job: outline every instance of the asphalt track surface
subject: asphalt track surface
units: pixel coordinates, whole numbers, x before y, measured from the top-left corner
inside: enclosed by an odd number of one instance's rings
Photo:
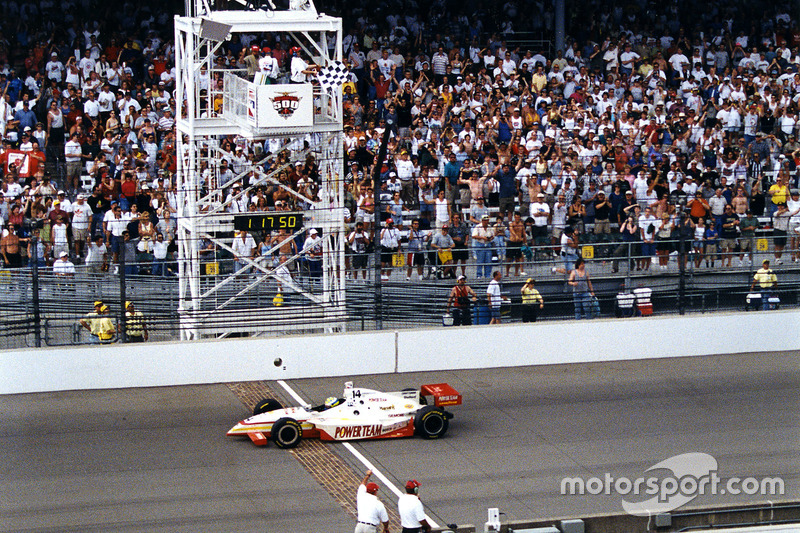
[[[440,441],[409,439],[357,442],[355,447],[399,486],[411,477],[421,481],[421,497],[430,516],[439,523],[474,523],[482,530],[487,508],[497,506],[508,520],[621,512],[620,495],[564,496],[558,491],[563,476],[640,476],[653,464],[680,453],[705,452],[717,458],[719,476],[782,476],[786,492],[785,496],[703,495],[691,502],[691,506],[800,498],[800,353],[769,353],[642,361],[355,377],[355,385],[392,391],[425,383],[448,382],[463,393],[464,405],[454,408],[449,434]],[[225,431],[248,412],[227,385],[197,386],[0,396],[0,531],[241,532],[351,532],[355,521],[290,454],[273,446],[258,449],[247,441],[225,438]],[[290,381],[289,385],[312,403],[341,392],[344,378]],[[341,444],[328,444],[360,478],[364,468]]]

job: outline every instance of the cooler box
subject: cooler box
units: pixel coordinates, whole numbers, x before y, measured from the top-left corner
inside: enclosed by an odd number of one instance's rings
[[[745,310],[756,309],[756,310],[760,309],[762,305],[761,298],[761,293],[750,293],[746,295],[746,305]]]
[[[621,293],[616,296],[616,317],[631,317],[634,315],[635,295],[628,293]]]
[[[649,316],[653,314],[653,308],[651,300],[652,289],[648,288],[640,288],[634,290],[633,293],[635,298],[637,311],[640,316]]]
[[[763,309],[762,299],[762,295],[759,293],[749,293],[746,297],[746,310],[753,309]],[[780,298],[776,296],[770,296],[768,299],[768,310],[777,309],[780,303]]]

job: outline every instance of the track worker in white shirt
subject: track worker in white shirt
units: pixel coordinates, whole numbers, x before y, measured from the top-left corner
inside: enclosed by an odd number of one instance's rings
[[[384,505],[377,497],[377,493],[379,488],[377,484],[369,481],[373,471],[368,470],[357,490],[357,518],[358,522],[353,533],[377,533],[379,524],[383,524],[383,529],[384,533],[389,533],[389,521],[388,514]]]
[[[429,533],[432,527],[428,524],[421,500],[418,495],[420,483],[415,480],[409,480],[405,485],[406,493],[400,496],[398,500],[398,511],[401,521],[402,533],[419,533],[424,532]]]

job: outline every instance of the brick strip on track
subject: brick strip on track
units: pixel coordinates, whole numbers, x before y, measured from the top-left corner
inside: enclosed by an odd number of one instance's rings
[[[296,448],[288,450],[312,476],[353,518],[357,518],[355,495],[363,474],[357,474],[336,454],[330,450],[331,443],[324,443],[316,439],[303,439]],[[265,381],[228,383],[228,387],[242,402],[251,412],[256,403],[263,399],[270,399],[281,400]],[[390,530],[400,530],[400,524],[395,505],[384,501],[389,516]]]

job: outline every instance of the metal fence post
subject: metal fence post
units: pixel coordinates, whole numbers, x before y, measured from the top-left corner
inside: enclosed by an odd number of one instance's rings
[[[379,148],[377,161],[373,173],[373,191],[374,195],[373,202],[374,227],[373,241],[374,251],[373,255],[375,263],[374,267],[375,277],[375,289],[374,294],[375,300],[376,322],[376,329],[383,330],[382,319],[383,312],[382,303],[382,281],[380,233],[381,235],[381,221],[380,217],[381,209],[380,195],[381,183],[381,171],[383,163],[386,157],[389,138],[393,124],[393,120],[386,120],[386,127]]]
[[[38,239],[34,235],[31,239],[31,250],[33,255],[32,262],[32,291],[34,331],[34,341],[37,348],[41,347],[41,322],[39,290],[38,250]]]
[[[688,259],[686,252],[685,217],[685,213],[683,207],[679,205],[680,209],[679,224],[679,248],[678,253],[679,275],[678,306],[680,316],[685,314],[686,267],[686,262]]]
[[[122,246],[119,255],[119,262],[118,266],[119,270],[120,300],[121,309],[119,322],[120,326],[119,339],[123,342],[127,342],[126,315],[126,273],[125,260],[126,244],[123,236]]]
[[[631,273],[632,267],[631,269],[632,251],[632,242],[627,242],[626,266],[626,287],[629,289],[631,286]]]

